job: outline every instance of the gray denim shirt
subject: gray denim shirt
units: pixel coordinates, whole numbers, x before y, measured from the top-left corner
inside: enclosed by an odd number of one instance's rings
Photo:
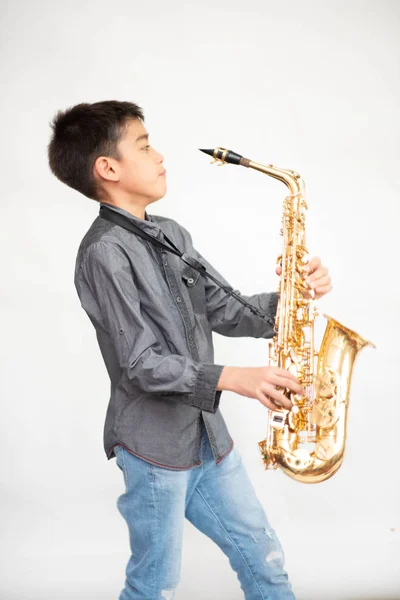
[[[165,468],[180,470],[190,469],[201,464],[199,456],[202,419],[209,437],[214,457],[217,464],[233,449],[233,442],[219,408],[221,391],[215,390],[224,365],[214,364],[213,331],[228,337],[272,338],[274,334],[272,327],[234,298],[226,294],[219,286],[174,255],[127,230],[98,216],[83,237],[77,253],[74,282],[81,304],[95,327],[97,339],[111,382],[110,397],[104,425],[104,448],[108,459],[115,456],[113,448],[117,443],[144,460]],[[113,210],[126,216],[150,235],[164,241],[163,231],[179,249],[200,261],[208,271],[226,285],[230,285],[193,246],[191,236],[185,228],[172,219],[145,213],[145,219],[141,219],[121,208],[102,202]],[[242,296],[270,317],[275,317],[278,295],[273,292]]]

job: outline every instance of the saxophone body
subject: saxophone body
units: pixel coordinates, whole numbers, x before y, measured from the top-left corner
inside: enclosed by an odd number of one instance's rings
[[[257,163],[222,147],[211,150],[203,150],[221,165],[228,162],[255,169],[285,183],[289,193],[284,201],[282,224],[283,247],[282,255],[278,257],[282,267],[278,292],[279,297],[275,322],[275,335],[269,348],[269,364],[291,371],[299,380],[305,392],[304,396],[298,396],[286,388],[280,390],[294,403],[291,410],[269,410],[269,415],[266,438],[258,443],[266,470],[281,468],[287,476],[304,483],[316,483],[326,480],[335,474],[343,462],[347,435],[347,422],[351,381],[355,360],[362,347],[375,345],[327,315],[322,315],[328,320],[319,351],[314,348],[314,323],[318,315],[312,291],[307,299],[302,292],[307,289],[303,269],[309,258],[305,236],[305,216],[307,208],[304,181],[295,171]]]

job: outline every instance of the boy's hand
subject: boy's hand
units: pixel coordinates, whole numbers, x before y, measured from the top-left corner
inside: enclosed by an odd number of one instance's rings
[[[272,366],[262,367],[235,367],[225,366],[221,373],[217,388],[219,390],[227,390],[232,391],[241,395],[259,400],[263,405],[272,410],[292,409],[292,402],[280,390],[287,388],[294,393],[303,396],[306,392],[301,386],[300,382],[297,377],[287,370]]]
[[[328,268],[322,265],[319,257],[312,257],[304,268],[304,273],[308,276],[305,280],[306,284],[309,284],[315,293],[315,300],[317,300],[332,290],[331,278],[328,273]],[[282,268],[279,264],[276,268],[276,274],[281,276]],[[310,293],[306,291],[302,292],[302,293],[305,298],[310,298],[312,297]]]

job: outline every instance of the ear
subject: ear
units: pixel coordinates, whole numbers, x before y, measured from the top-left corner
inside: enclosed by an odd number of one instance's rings
[[[93,168],[93,172],[95,177],[100,178],[104,180],[115,181],[119,181],[119,167],[118,162],[111,158],[102,156],[97,158],[94,164]]]

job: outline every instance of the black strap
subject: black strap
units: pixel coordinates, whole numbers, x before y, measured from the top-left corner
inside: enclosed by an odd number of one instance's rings
[[[234,292],[232,288],[223,284],[206,270],[205,266],[197,260],[186,253],[182,253],[168,237],[162,232],[165,240],[169,243],[171,247],[168,246],[163,242],[144,231],[138,226],[131,221],[126,216],[111,209],[104,205],[100,205],[99,216],[122,227],[145,239],[169,252],[178,256],[187,264],[197,271],[213,280],[226,293],[232,296],[250,309],[253,314],[255,314],[273,326],[275,325],[274,320],[263,313],[256,307],[246,301],[240,296]]]

